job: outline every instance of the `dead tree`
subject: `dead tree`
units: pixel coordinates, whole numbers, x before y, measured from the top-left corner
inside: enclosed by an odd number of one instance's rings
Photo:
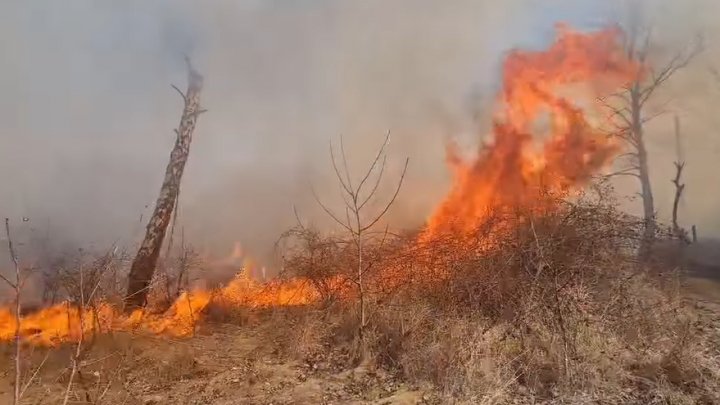
[[[675,197],[673,200],[673,207],[672,218],[673,232],[677,237],[685,233],[678,223],[678,209],[680,205],[680,200],[685,189],[685,184],[680,183],[682,176],[682,172],[685,167],[685,162],[682,158],[682,155],[680,151],[680,119],[675,115],[675,140],[677,144],[677,160],[675,160],[675,178],[671,181],[675,186]]]
[[[675,132],[676,136],[677,158],[674,163],[676,170],[675,178],[671,180],[675,187],[675,192],[672,213],[672,226],[674,235],[686,243],[690,242],[686,230],[679,225],[678,218],[678,213],[679,205],[685,189],[685,184],[681,182],[683,171],[685,166],[685,162],[682,156],[681,145],[681,141],[680,122],[679,118],[675,115]]]
[[[675,194],[673,206],[672,217],[672,221],[673,231],[676,236],[686,239],[686,233],[684,229],[678,225],[678,211],[679,203],[682,197],[685,188],[685,184],[682,184],[681,181],[682,173],[686,162],[674,162],[676,169],[676,176],[672,181],[675,186]]]
[[[155,270],[162,245],[179,193],[182,175],[187,161],[193,133],[199,115],[205,111],[200,108],[200,97],[203,81],[202,76],[193,69],[187,60],[189,75],[187,92],[183,93],[176,87],[172,86],[180,94],[184,101],[184,107],[179,127],[176,131],[176,140],[173,148],[153,214],[148,223],[144,239],[132,264],[129,276],[127,292],[125,299],[125,311],[129,312],[135,309],[145,306],[150,285]]]
[[[649,102],[659,89],[679,71],[688,65],[703,47],[699,40],[686,50],[677,52],[667,61],[658,68],[650,66],[649,54],[651,49],[651,36],[650,32],[642,33],[638,25],[634,25],[627,37],[626,47],[628,57],[642,67],[630,84],[621,91],[600,101],[612,112],[612,126],[610,134],[624,142],[629,151],[621,156],[626,161],[626,165],[608,176],[629,176],[637,178],[640,184],[640,195],[643,206],[644,234],[641,249],[641,257],[647,252],[655,236],[656,229],[655,218],[655,204],[650,177],[649,158],[646,146],[645,127],[647,123],[667,112],[663,107],[651,112]]]
[[[345,219],[341,219],[321,201],[313,191],[316,201],[326,213],[350,235],[350,242],[354,248],[356,263],[354,273],[349,279],[356,287],[358,295],[358,336],[362,342],[364,329],[367,325],[365,277],[374,264],[365,260],[365,249],[372,229],[388,211],[396,199],[402,186],[410,158],[407,158],[393,194],[389,201],[375,214],[368,216],[366,212],[367,204],[371,202],[376,195],[384,173],[387,159],[386,150],[390,137],[390,132],[388,132],[373,161],[358,183],[353,182],[348,166],[346,155],[341,136],[340,147],[342,170],[338,165],[332,142],[330,146],[330,154],[333,167],[338,180],[345,205]],[[375,180],[370,179],[375,173]]]

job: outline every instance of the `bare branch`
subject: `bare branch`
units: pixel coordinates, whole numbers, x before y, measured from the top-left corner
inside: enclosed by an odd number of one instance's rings
[[[360,205],[358,209],[362,209],[372,198],[375,194],[383,177],[386,165],[386,156],[385,156],[378,175],[376,179],[375,183],[372,189],[368,195]]]
[[[0,280],[2,280],[6,283],[13,289],[17,288],[16,287],[15,283],[14,283],[7,278],[1,274],[0,275]]]
[[[349,181],[347,185],[337,165],[333,146],[331,140],[329,147],[331,158],[332,165],[335,173],[342,187],[347,194],[351,195],[353,194],[351,190]]]
[[[701,53],[703,48],[701,44],[695,44],[695,46],[686,54],[679,52],[662,68],[658,74],[653,73],[653,77],[649,84],[645,86],[641,93],[640,105],[644,105],[647,101],[657,89],[659,87],[673,76],[678,71],[684,68],[700,53]]]
[[[623,90],[609,95],[604,98],[609,99],[614,98],[618,98],[622,101],[629,104],[630,100],[627,94],[628,89],[627,88],[623,88]]]
[[[356,208],[356,193],[353,189],[351,194],[347,194],[349,193],[342,193],[341,189],[340,196],[343,202],[348,209],[353,210]],[[351,201],[348,201],[348,197],[349,197]]]
[[[638,157],[638,153],[636,152],[628,152],[620,155],[618,155],[616,159],[622,159],[627,157],[636,158]]]
[[[385,138],[383,143],[379,149],[377,154],[375,158],[358,186],[356,191],[358,195],[360,194],[363,186],[368,179],[371,174],[376,166],[381,156],[383,156],[386,147],[389,141],[390,131],[388,130]]]
[[[171,86],[182,98],[185,104],[187,104],[187,98],[185,94],[176,86],[172,84],[171,85]]]
[[[637,139],[633,136],[633,132],[631,131],[630,127],[618,127],[616,131],[607,131],[606,134],[610,137],[614,137],[619,138],[634,147],[637,148],[639,144]]]
[[[360,234],[357,230],[352,228],[352,226],[350,226],[351,230],[350,232],[353,237],[354,242],[357,244],[359,240],[360,236]],[[350,207],[346,207],[345,211],[346,215],[347,224],[351,224],[352,222],[350,217],[350,213],[352,209]],[[356,218],[359,217],[359,211],[357,211],[353,213],[355,214]]]
[[[604,98],[597,98],[597,101],[601,103],[605,107],[612,111],[613,116],[620,118],[626,125],[631,126],[632,124],[630,119],[625,112],[630,113],[630,111],[628,107],[619,108],[612,105]]]
[[[607,174],[602,177],[607,178],[609,178],[617,176],[630,176],[635,177],[639,179],[640,177],[639,172],[638,174],[639,167],[635,166],[633,166],[619,171]]]
[[[400,178],[398,184],[391,200],[387,203],[385,207],[375,219],[365,226],[360,230],[364,231],[371,228],[373,226],[382,218],[389,209],[394,202],[397,196],[398,195],[406,174],[409,162],[409,158],[407,158]]]
[[[644,124],[659,117],[668,113],[670,111],[665,110],[661,110],[649,116],[644,118],[641,120],[642,124]]]
[[[353,190],[350,174],[349,168],[348,167],[346,154],[344,146],[344,138],[342,134],[340,136],[340,144],[341,156],[343,160],[343,166],[345,171],[348,187]]]
[[[315,200],[328,215],[340,225],[347,230],[351,232],[353,232],[353,230],[349,225],[344,223],[336,217],[336,215],[328,208],[324,205],[315,192],[312,188],[312,193],[315,199]]]
[[[42,368],[49,357],[49,356],[51,352],[47,351],[43,359],[40,364],[36,367],[33,373],[23,387],[19,395],[20,397],[21,398],[37,376],[37,375]]]
[[[293,203],[293,211],[294,215],[299,227],[303,230],[306,230],[306,228],[300,219],[297,209],[297,208]]]

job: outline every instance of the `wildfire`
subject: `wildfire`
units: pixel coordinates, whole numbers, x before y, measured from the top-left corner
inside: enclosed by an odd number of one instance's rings
[[[452,143],[447,150],[447,161],[454,175],[450,192],[430,217],[420,241],[448,233],[457,234],[469,233],[485,222],[494,211],[508,207],[520,207],[540,210],[553,209],[543,203],[542,193],[566,193],[581,186],[610,162],[620,147],[591,124],[592,106],[583,108],[571,102],[567,93],[572,92],[574,100],[592,100],[629,82],[641,71],[641,67],[627,59],[620,42],[621,31],[615,28],[592,33],[575,32],[564,26],[559,26],[557,39],[547,50],[534,52],[514,51],[507,55],[503,65],[503,87],[498,96],[490,142],[482,147],[475,158],[465,161]],[[259,308],[309,304],[322,299],[308,280],[299,278],[261,283],[252,278],[239,243],[229,258],[218,263],[233,266],[245,261],[245,269],[226,286],[216,291],[199,290],[183,293],[165,313],[157,315],[140,310],[126,316],[107,303],[100,303],[90,308],[81,309],[68,303],[62,303],[23,317],[19,328],[22,341],[42,345],[53,345],[101,332],[145,330],[157,334],[184,336],[192,334],[206,307],[211,304]],[[15,335],[17,320],[9,310],[0,307],[0,341],[11,341]],[[547,118],[545,141],[540,148],[533,144],[539,139],[542,118]],[[342,280],[328,280],[339,291],[346,291]],[[386,268],[386,276],[393,272]]]
[[[77,305],[65,302],[42,309],[23,317],[20,321],[19,334],[23,342],[43,346],[54,346],[64,342],[76,342],[83,338],[103,333],[123,331],[128,332],[139,332],[178,337],[182,337],[192,335],[207,306],[212,302],[222,306],[260,308],[305,305],[319,300],[319,296],[306,279],[297,278],[284,280],[274,280],[268,283],[261,283],[251,277],[252,270],[246,265],[227,286],[214,291],[198,289],[180,294],[168,310],[160,314],[154,314],[149,311],[137,310],[127,316],[115,307],[105,302],[100,302],[82,309]],[[10,341],[14,339],[17,323],[13,313],[8,308],[0,308],[0,341]],[[237,260],[238,252],[236,248],[231,256],[233,260]]]
[[[565,193],[586,183],[591,176],[607,165],[618,152],[620,146],[590,124],[588,117],[591,108],[583,109],[571,102],[562,92],[573,91],[573,98],[592,101],[598,96],[626,84],[638,75],[640,67],[626,57],[620,42],[621,31],[614,28],[592,33],[579,33],[560,24],[557,39],[547,50],[535,52],[513,51],[506,58],[503,65],[503,88],[498,96],[491,141],[482,147],[473,161],[465,161],[459,155],[454,144],[447,148],[447,161],[453,173],[452,188],[441,204],[430,217],[423,239],[447,233],[466,233],[475,230],[496,210],[509,207],[521,207],[527,209],[544,209],[541,197],[542,193]],[[539,137],[537,128],[543,118],[548,118],[546,140],[540,149],[533,145]]]

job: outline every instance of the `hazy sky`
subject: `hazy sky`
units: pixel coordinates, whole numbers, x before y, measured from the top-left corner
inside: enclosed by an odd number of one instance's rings
[[[502,55],[513,47],[542,47],[552,39],[554,22],[565,21],[582,28],[598,28],[625,15],[624,1],[582,0],[334,0],[127,0],[25,0],[0,3],[0,213],[17,221],[24,215],[32,219],[20,232],[52,235],[57,241],[102,247],[116,240],[133,244],[143,233],[140,215],[148,216],[161,182],[181,108],[180,99],[169,85],[186,86],[182,54],[188,54],[207,79],[202,102],[209,112],[200,117],[181,195],[181,221],[189,238],[202,246],[227,251],[236,239],[260,253],[293,221],[292,206],[296,204],[304,219],[322,221],[308,191],[311,183],[332,203],[338,197],[329,169],[328,140],[343,134],[352,156],[352,168],[366,161],[387,130],[392,130],[391,167],[395,174],[405,155],[411,158],[407,184],[391,217],[401,224],[421,223],[447,187],[443,145],[451,137],[476,142],[488,127],[481,119],[497,86]],[[645,2],[663,43],[682,46],[698,31],[706,32],[710,56],[702,60],[666,94],[686,123],[687,193],[682,217],[699,225],[702,234],[720,234],[718,179],[708,173],[720,157],[719,121],[712,107],[720,95],[720,84],[711,83],[706,69],[716,51],[717,24],[710,17],[720,10],[709,0]],[[674,148],[668,119],[654,124],[649,140],[660,216],[667,216],[672,199],[672,159]]]

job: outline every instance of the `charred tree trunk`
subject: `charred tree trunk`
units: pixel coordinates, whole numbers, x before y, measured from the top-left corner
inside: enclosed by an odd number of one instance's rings
[[[178,197],[180,185],[198,115],[205,111],[200,110],[200,94],[202,87],[202,76],[197,73],[188,62],[189,74],[189,81],[187,90],[185,94],[178,90],[184,100],[184,108],[179,127],[176,131],[177,138],[171,153],[165,176],[153,214],[148,223],[144,239],[132,264],[129,276],[127,292],[125,299],[125,311],[129,312],[135,309],[145,306],[149,288],[157,263],[162,244]]]

